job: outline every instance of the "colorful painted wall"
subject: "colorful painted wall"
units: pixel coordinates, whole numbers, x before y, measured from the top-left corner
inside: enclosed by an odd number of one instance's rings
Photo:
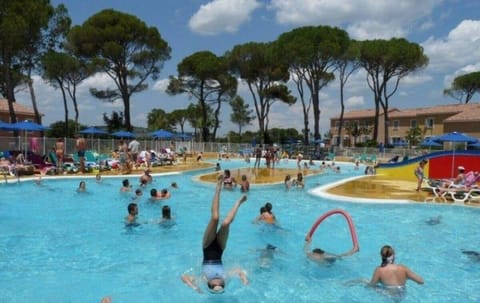
[[[458,174],[457,167],[462,165],[465,169],[465,172],[474,171],[480,171],[480,151],[457,151],[454,153],[451,151],[445,151],[443,152],[435,152],[405,161],[393,163],[383,163],[379,164],[376,170],[377,174],[385,175],[400,180],[416,180],[414,173],[414,171],[420,161],[424,159],[428,161],[424,168],[424,174],[429,178],[433,179],[450,178],[454,177]]]

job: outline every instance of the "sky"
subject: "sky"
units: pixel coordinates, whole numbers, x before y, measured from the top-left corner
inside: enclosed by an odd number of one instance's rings
[[[131,96],[131,120],[133,125],[147,127],[147,115],[153,108],[161,108],[167,112],[186,107],[191,101],[187,95],[170,96],[164,92],[170,75],[177,75],[177,65],[184,58],[198,51],[208,50],[220,56],[237,45],[253,41],[266,42],[275,40],[281,34],[298,27],[309,25],[325,25],[336,26],[346,30],[351,38],[359,40],[401,37],[421,45],[429,59],[429,66],[401,80],[398,92],[390,99],[390,108],[409,108],[458,103],[455,99],[443,96],[443,90],[448,87],[457,75],[480,70],[480,1],[474,0],[291,0],[136,0],[107,0],[85,1],[71,0],[63,1],[51,0],[53,5],[64,4],[68,10],[74,25],[79,25],[95,13],[110,8],[137,16],[149,26],[155,26],[172,49],[171,59],[165,62],[159,78],[148,82],[149,86],[146,91]],[[122,102],[108,103],[96,99],[89,94],[89,87],[105,88],[112,87],[113,82],[104,74],[96,74],[83,82],[77,91],[80,113],[80,123],[87,125],[103,125],[103,114],[123,110]],[[61,93],[43,81],[39,76],[34,76],[34,86],[40,111],[44,114],[42,123],[48,125],[54,122],[63,120],[64,114]],[[350,77],[345,93],[347,111],[373,108],[373,94],[367,86],[365,71],[360,70]],[[272,106],[269,118],[269,127],[295,128],[300,132],[303,127],[303,116],[300,100],[294,105],[290,106],[277,102]],[[322,135],[329,130],[330,118],[340,114],[338,81],[334,81],[320,92],[320,127]],[[230,122],[231,108],[225,103],[222,108],[220,136],[231,130],[237,131],[238,127]],[[253,109],[253,100],[245,85],[240,82],[238,92]],[[17,102],[31,106],[30,96],[26,90],[17,92]],[[258,130],[257,121],[243,130]],[[69,115],[73,118],[73,106],[69,103]],[[478,102],[480,96],[474,96],[473,102]],[[291,91],[296,91],[290,83]]]

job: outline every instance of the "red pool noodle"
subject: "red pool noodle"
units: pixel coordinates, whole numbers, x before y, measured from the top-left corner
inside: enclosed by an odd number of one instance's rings
[[[315,223],[312,226],[308,234],[310,238],[312,237],[316,230],[319,225],[328,217],[335,214],[340,214],[344,216],[348,223],[351,235],[353,246],[354,249],[359,250],[359,247],[358,240],[355,228],[351,217],[347,212],[340,209],[335,209],[325,213],[317,219]]]

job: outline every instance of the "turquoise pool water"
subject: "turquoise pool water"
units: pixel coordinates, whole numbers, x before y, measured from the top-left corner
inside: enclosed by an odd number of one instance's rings
[[[0,218],[2,225],[0,236],[0,302],[98,302],[104,295],[110,295],[115,302],[247,302],[393,302],[391,298],[359,285],[348,285],[348,281],[361,278],[369,279],[374,269],[380,263],[379,252],[381,245],[390,244],[396,249],[396,261],[407,265],[425,279],[425,285],[407,284],[407,295],[403,302],[479,302],[480,295],[477,290],[480,280],[480,261],[473,261],[460,250],[479,250],[480,209],[428,204],[363,204],[335,201],[314,196],[307,192],[316,186],[360,173],[345,164],[342,175],[331,173],[306,178],[306,189],[285,191],[282,185],[253,186],[231,229],[229,242],[223,257],[226,269],[242,266],[248,273],[251,283],[245,287],[236,279],[231,279],[223,295],[197,294],[181,282],[180,277],[185,272],[200,274],[202,257],[201,240],[209,214],[214,185],[195,182],[195,176],[208,170],[154,177],[153,187],[160,189],[175,181],[180,188],[172,191],[172,198],[160,203],[150,203],[146,194],[139,202],[140,221],[148,223],[135,228],[126,228],[123,222],[132,194],[120,194],[121,178],[106,178],[98,185],[94,179],[44,180],[42,187],[28,181],[17,184],[0,184]],[[352,216],[359,237],[360,253],[336,262],[331,266],[320,266],[306,260],[303,250],[305,234],[320,215],[334,208],[345,209]],[[333,216],[320,225],[315,234],[312,244],[331,252],[341,253],[352,247],[347,224],[341,216]],[[267,201],[271,201],[281,229],[251,223],[260,207]],[[172,207],[175,224],[167,227],[156,224],[165,203]],[[239,196],[239,192],[223,191],[221,197],[222,218]],[[266,259],[260,250],[268,244],[278,246],[278,252]],[[222,162],[223,169],[244,166],[241,161]],[[75,192],[80,180],[87,180],[87,193]],[[428,225],[427,219],[442,215],[440,225]],[[130,176],[131,184],[138,185],[138,177]]]

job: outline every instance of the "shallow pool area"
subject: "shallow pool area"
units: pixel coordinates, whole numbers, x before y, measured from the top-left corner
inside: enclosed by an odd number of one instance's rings
[[[406,265],[424,278],[425,286],[408,281],[406,297],[401,302],[479,302],[480,295],[476,289],[480,281],[480,261],[463,254],[461,250],[479,250],[480,209],[436,204],[386,204],[356,203],[313,195],[310,191],[317,187],[362,174],[349,164],[342,164],[342,174],[331,172],[307,177],[305,190],[285,190],[283,184],[269,185],[252,185],[246,202],[240,209],[231,229],[228,244],[223,256],[225,268],[243,267],[247,272],[251,283],[245,287],[238,279],[230,279],[223,295],[198,294],[183,284],[179,277],[185,273],[200,275],[202,258],[201,241],[209,217],[214,184],[197,181],[198,175],[212,172],[214,168],[195,171],[154,176],[154,182],[146,188],[138,202],[140,227],[126,227],[123,221],[134,193],[119,193],[122,177],[104,177],[100,184],[94,178],[44,179],[40,186],[30,181],[0,185],[0,218],[2,225],[0,236],[0,282],[3,287],[0,302],[99,302],[101,297],[110,295],[114,302],[239,302],[391,302],[396,300],[361,284],[349,283],[357,279],[370,279],[374,269],[380,262],[379,249],[387,243],[396,249],[396,261]],[[360,252],[326,267],[307,260],[303,251],[305,235],[319,216],[334,208],[344,209],[352,216],[359,239]],[[349,228],[342,216],[331,216],[321,224],[314,235],[312,246],[334,253],[343,253],[351,248]],[[278,226],[251,223],[267,200],[272,203],[274,212],[279,221]],[[179,185],[179,189],[170,189],[172,198],[153,203],[148,198],[150,188],[168,188],[173,181]],[[238,187],[235,191],[222,190],[220,207],[222,219],[240,195]],[[159,225],[162,205],[170,205],[175,224]],[[247,165],[241,161],[224,161],[221,168],[235,169]],[[87,193],[76,193],[80,179],[87,182]],[[273,255],[264,251],[268,243],[277,247]],[[138,176],[127,176],[135,189],[138,184]],[[428,219],[438,217],[438,224],[428,224]],[[293,162],[283,166],[295,168]]]

